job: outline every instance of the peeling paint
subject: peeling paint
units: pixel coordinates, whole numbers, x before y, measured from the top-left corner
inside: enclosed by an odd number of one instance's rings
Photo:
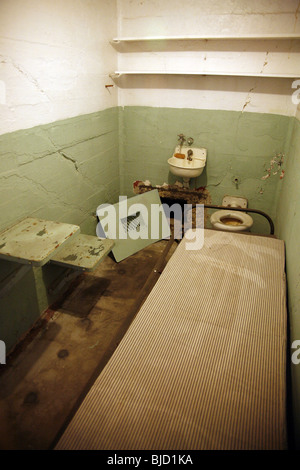
[[[267,66],[268,62],[268,58],[269,52],[266,52],[266,54],[262,68],[260,72],[261,73],[265,72],[264,71],[264,68]]]
[[[161,186],[163,181],[174,186],[177,178],[170,174],[167,163],[168,156],[172,152],[174,138],[179,130],[186,134],[194,136],[197,146],[207,148],[207,160],[205,169],[200,177],[191,180],[190,188],[204,186],[208,190],[213,204],[220,205],[224,195],[243,196],[248,199],[249,207],[258,208],[269,214],[271,218],[276,218],[276,201],[279,195],[280,187],[279,181],[281,169],[267,181],[261,180],[271,165],[270,161],[277,149],[282,152],[288,149],[292,126],[295,118],[272,114],[263,114],[249,111],[249,103],[244,112],[191,109],[132,107],[124,107],[124,134],[121,142],[122,194],[132,194],[132,181],[151,181],[153,187]],[[267,233],[268,229],[261,218],[257,218],[254,229],[259,233]],[[237,188],[233,178],[238,175],[240,181]],[[252,95],[255,83],[246,90]],[[262,187],[264,193],[259,193]],[[273,172],[277,170],[274,165]],[[161,141],[161,145],[156,144]]]
[[[137,194],[141,194],[150,191],[154,189],[158,189],[159,195],[161,197],[177,199],[184,200],[191,204],[196,203],[210,202],[209,192],[205,187],[201,187],[196,190],[188,189],[181,187],[177,185],[172,185],[158,186],[160,185],[153,186],[150,184],[145,185],[143,181],[135,182],[133,183],[134,193]]]
[[[92,248],[91,246],[91,250],[90,248],[89,253],[93,256],[97,256],[99,255],[102,250],[103,252],[104,246],[100,246],[99,248]]]
[[[251,101],[250,94],[253,90],[254,92],[255,87],[254,87],[250,89],[247,96],[245,103],[242,109],[242,112],[244,112],[244,111],[247,106]]]
[[[77,259],[77,255],[68,255],[68,256],[63,258],[64,261],[75,261]]]
[[[269,168],[266,170],[267,174],[260,178],[265,181],[267,179],[272,175],[276,176],[281,169],[280,178],[281,180],[284,176],[285,171],[281,168],[284,162],[285,155],[281,153],[280,153],[271,159]],[[271,171],[274,170],[276,171]]]
[[[44,229],[38,232],[37,235],[38,236],[42,236],[46,234],[47,232],[45,228]]]

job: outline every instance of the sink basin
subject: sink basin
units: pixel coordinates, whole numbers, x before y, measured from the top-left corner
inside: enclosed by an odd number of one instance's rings
[[[206,149],[199,149],[193,148],[193,153],[191,162],[187,158],[188,147],[180,150],[177,146],[174,153],[180,153],[185,154],[185,159],[178,158],[173,155],[172,157],[168,159],[169,168],[172,174],[185,178],[193,178],[198,176],[202,173],[205,166],[206,160]]]

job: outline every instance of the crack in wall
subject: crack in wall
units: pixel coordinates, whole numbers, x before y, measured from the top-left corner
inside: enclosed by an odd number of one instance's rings
[[[100,137],[104,136],[113,132],[114,131],[108,131],[91,137],[79,140],[69,145],[58,148],[54,141],[51,138],[47,133],[47,137],[55,150],[58,152],[67,150],[81,144],[82,143],[88,142],[96,139]]]
[[[73,147],[79,144],[80,143],[88,141],[86,140],[90,140],[92,139],[88,139],[76,142],[77,143],[70,146],[67,146],[60,149],[58,148],[49,135],[47,135],[48,140],[50,141],[52,145],[55,150],[54,154],[56,153],[60,155],[67,160],[72,162],[74,165],[76,172],[84,179],[90,184],[93,189],[95,188],[95,183],[89,178],[80,171],[78,162],[74,158],[69,156],[64,152],[63,151]]]
[[[251,99],[249,96],[246,100],[244,105],[242,109],[242,112],[244,112],[244,111],[247,106],[251,101]]]
[[[22,162],[18,162],[17,166],[20,167],[28,165],[39,160],[43,159],[56,154],[58,152],[52,152],[44,155],[40,155],[36,156],[30,160]],[[16,151],[16,156],[19,157],[23,157],[28,155],[31,156],[31,154],[21,153],[19,155]],[[1,178],[3,174],[6,174],[1,172],[0,177]]]
[[[13,60],[12,58],[6,57],[1,55],[0,57],[2,57],[2,61],[0,62],[10,64],[21,74],[42,94],[46,97],[48,101],[52,101],[51,100],[45,91],[40,86],[37,80],[28,72],[20,65]]]
[[[0,39],[8,40],[9,41],[18,42],[36,45],[46,46],[47,48],[50,47],[58,49],[61,49],[61,44],[57,44],[51,43],[45,42],[47,43],[36,41],[31,41],[27,39],[21,38],[23,39],[19,39],[7,36],[0,35]],[[63,46],[66,48],[74,49],[74,46],[72,45],[69,46],[65,45]]]
[[[31,178],[25,175],[20,175],[16,173],[14,173],[3,177],[7,179],[14,177],[18,178],[23,180],[24,179],[35,185],[35,187],[42,191],[42,192],[48,196],[51,195],[52,199],[51,202],[55,204],[58,204],[64,207],[69,208],[73,208],[80,211],[85,217],[90,215],[90,211],[83,208],[73,203],[70,203],[65,201],[55,192],[48,189],[39,182],[38,182]]]
[[[20,157],[28,155],[28,160],[17,164],[18,168],[23,167],[30,164],[34,165],[37,160],[44,159],[53,156],[58,155],[62,157],[66,160],[72,163],[76,172],[82,179],[90,187],[91,191],[90,196],[95,193],[96,188],[97,190],[97,185],[85,172],[80,169],[80,163],[72,156],[71,156],[65,151],[85,142],[91,141],[97,138],[111,133],[113,131],[107,131],[86,139],[81,139],[70,145],[64,146],[60,148],[51,138],[47,131],[45,136],[52,147],[53,151],[49,150],[46,154],[42,155],[33,155],[33,157],[30,153],[23,153],[17,152],[17,155]],[[16,173],[17,169],[13,169],[9,171],[1,173],[0,180],[4,180],[10,178],[15,175],[19,178],[23,178],[32,181],[25,175],[21,175]],[[49,191],[41,185],[40,186],[43,190],[53,194],[55,199],[55,191]],[[32,180],[36,185],[38,184],[36,181]],[[62,201],[59,198],[58,201]]]
[[[263,65],[261,70],[260,73],[263,73],[264,69],[268,63],[268,57],[269,53],[267,50],[265,57]]]
[[[89,183],[94,190],[95,186],[95,182],[92,180],[85,174],[80,170],[80,163],[78,163],[76,159],[68,155],[67,155],[65,151],[78,145],[95,139],[100,137],[111,133],[113,131],[109,131],[86,139],[79,140],[75,143],[74,144],[59,148],[57,146],[55,143],[47,133],[47,137],[55,150],[54,154],[57,153],[67,160],[71,161],[74,165],[75,169],[81,177]]]
[[[215,183],[211,183],[207,185],[207,188],[212,187],[210,186],[216,187],[220,185],[225,180],[227,176],[227,172],[226,172],[219,182]]]
[[[244,111],[247,106],[251,101],[250,93],[253,91],[254,91],[255,87],[254,87],[250,89],[247,95],[246,100],[242,109],[242,112],[244,112]]]
[[[79,170],[77,162],[74,158],[68,156],[64,153],[62,151],[58,151],[59,154],[69,161],[73,162],[75,167],[76,171],[79,172]]]
[[[18,166],[23,166],[31,163],[34,161],[48,157],[72,148],[76,146],[89,141],[108,134],[114,131],[110,131],[87,139],[82,139],[70,145],[59,147],[55,144],[47,133],[46,137],[50,142],[54,150],[50,151],[41,155],[18,151],[18,149],[14,149],[14,152],[17,157],[32,156],[34,157],[29,160],[24,162],[18,163]],[[63,156],[68,159],[75,162],[79,167],[76,160],[64,154]]]

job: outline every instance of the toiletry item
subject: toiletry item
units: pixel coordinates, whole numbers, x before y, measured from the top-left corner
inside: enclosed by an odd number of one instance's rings
[[[184,159],[185,158],[185,154],[177,153],[176,154],[175,152],[174,157]]]

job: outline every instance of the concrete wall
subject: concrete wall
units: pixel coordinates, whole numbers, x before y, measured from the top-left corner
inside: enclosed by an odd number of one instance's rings
[[[216,0],[212,2],[208,0],[188,0],[184,3],[180,0],[167,0],[163,1],[157,0],[144,1],[136,0],[118,0],[119,12],[119,35],[133,37],[146,36],[182,36],[186,34],[197,36],[201,35],[234,34],[241,35],[255,32],[259,34],[279,32],[284,33],[299,30],[300,26],[298,15],[298,0],[292,0],[262,0],[251,0]]]
[[[79,0],[1,0],[0,5],[0,77],[1,89],[0,112],[0,230],[27,216],[31,216],[80,225],[82,233],[95,234],[96,221],[95,210],[100,203],[117,201],[120,192],[118,163],[119,123],[116,87],[104,87],[112,83],[108,74],[117,64],[116,52],[111,49],[108,41],[117,31],[117,6],[115,1],[107,0],[83,2]],[[0,338],[5,341],[8,352],[55,298],[48,293],[48,287],[62,272],[62,267],[46,266],[42,269],[34,268],[0,300]],[[15,263],[0,261],[0,281],[17,267]]]
[[[111,83],[108,74],[116,65],[116,55],[109,44],[110,37],[117,32],[117,19],[116,0],[91,0],[87,2],[78,0],[0,0],[0,79],[5,85],[5,102],[0,104],[0,134],[6,133],[93,112],[117,105],[117,93],[115,89],[106,89],[104,84]]]
[[[117,54],[110,48],[109,39],[117,30],[117,5],[115,1],[106,0],[83,2],[79,0],[67,0],[63,2],[56,0],[2,0],[0,4],[0,26],[1,30],[0,47],[0,76],[3,91],[0,109],[1,159],[0,164],[1,197],[0,202],[1,213],[0,230],[27,215],[53,218],[91,227],[91,215],[95,208],[95,201],[102,202],[102,198],[115,197],[119,190],[118,159],[118,112],[110,110],[117,107],[117,92],[115,87],[106,87],[111,81],[108,74],[117,62]]]
[[[177,178],[169,172],[167,160],[172,154],[177,143],[177,135],[181,133],[194,138],[194,146],[207,148],[208,154],[206,167],[200,177],[189,180],[192,188],[206,187],[211,197],[211,204],[221,204],[223,196],[227,194],[246,197],[249,203],[249,207],[267,212],[275,221],[276,213],[277,195],[282,185],[279,172],[265,180],[261,179],[266,175],[272,158],[278,153],[288,153],[290,135],[294,118],[275,114],[245,113],[234,111],[166,108],[136,107],[124,107],[122,114],[122,138],[120,142],[121,186],[122,194],[132,195],[132,183],[136,180],[150,180],[153,185],[162,185],[164,182],[174,184]],[[259,216],[253,215],[255,232],[268,234],[270,229],[267,220]],[[235,185],[235,178],[238,178],[239,184]]]
[[[96,206],[100,203],[118,199],[119,191],[118,146],[118,108],[114,107],[94,113],[7,134],[0,136],[1,155],[0,166],[0,207],[1,213],[0,230],[26,216],[31,216],[81,225],[82,231],[94,232]]]
[[[210,193],[213,204],[221,204],[223,195],[228,194],[245,196],[249,201],[249,207],[265,211],[275,220],[277,201],[281,186],[280,173],[263,180],[272,159],[279,153],[284,153],[286,159],[293,120],[289,118],[296,114],[296,106],[292,100],[294,79],[230,76],[230,73],[299,73],[300,53],[300,41],[288,40],[225,40],[181,41],[140,41],[115,43],[112,47],[118,51],[118,71],[163,71],[167,75],[123,75],[115,80],[119,88],[119,105],[124,106],[122,140],[120,148],[120,162],[122,170],[121,189],[123,193],[130,194],[134,179],[150,180],[152,184],[174,183],[176,179],[168,171],[167,160],[172,154],[177,142],[177,134],[182,133],[195,139],[195,145],[208,148],[207,166],[204,173],[191,183],[192,187],[206,186]],[[281,33],[292,34],[300,30],[298,14],[298,2],[293,0],[285,2],[235,1],[159,1],[122,0],[118,3],[119,11],[118,37],[189,36],[208,36],[261,35]],[[263,218],[254,216],[255,223],[253,230],[260,233],[268,233],[269,227]],[[207,76],[171,75],[170,71],[192,72],[208,72]],[[237,188],[233,180],[237,177],[240,183]],[[208,74],[225,73],[220,76]]]
[[[130,76],[123,75],[117,82],[119,86],[119,106],[156,106],[161,107],[229,110],[294,115],[296,107],[291,100],[292,80],[275,78],[247,77],[226,76],[226,73],[299,73],[299,42],[287,40],[216,40],[192,41],[120,43],[114,46],[118,53],[118,70],[136,70],[148,71],[207,72],[207,76],[138,75]],[[280,1],[238,0],[211,1],[207,0],[191,0],[184,2],[177,0],[154,0],[142,2],[138,0],[121,0],[119,4],[119,37],[180,36],[223,36],[256,35],[294,33],[300,30],[300,18],[297,0]],[[209,73],[223,73],[223,76],[210,76]]]
[[[212,202],[219,204],[223,194],[240,194],[248,197],[250,207],[263,209],[274,218],[277,235],[286,241],[288,294],[291,329],[291,341],[300,339],[299,317],[300,311],[299,284],[299,212],[300,112],[292,98],[295,88],[294,79],[223,76],[173,76],[167,75],[124,75],[116,80],[119,87],[119,105],[124,106],[123,139],[121,148],[122,190],[129,193],[133,179],[150,179],[155,185],[173,181],[164,165],[179,133],[193,136],[197,145],[209,148],[206,172],[194,183],[198,186],[206,184],[212,195]],[[285,1],[250,1],[246,0],[226,1],[158,1],[144,2],[124,0],[119,2],[119,25],[118,32],[120,37],[226,35],[293,33],[300,31],[299,1],[295,0]],[[211,41],[197,43],[185,42],[154,42],[121,43],[114,46],[118,53],[118,70],[163,71],[205,71],[209,73],[224,72],[294,72],[299,79],[299,43],[288,41]],[[300,410],[298,397],[300,392],[300,365],[292,365],[292,389],[297,448],[300,448]],[[285,153],[285,177],[281,180],[274,174],[266,180],[261,179],[262,171],[270,167],[270,160],[279,152]],[[242,182],[238,192],[231,182],[232,175],[239,176]],[[266,227],[259,226],[259,231],[265,232]]]
[[[296,340],[300,340],[300,246],[299,242],[300,224],[300,123],[299,119],[295,119],[290,148],[286,169],[286,175],[283,184],[278,207],[278,236],[285,241],[286,247],[286,262],[288,293],[289,321],[290,321],[290,345]],[[293,413],[295,429],[295,436],[297,448],[300,449],[300,406],[299,402],[300,386],[300,364],[292,364],[292,383]],[[290,356],[296,349],[289,349]]]
[[[192,185],[197,186],[207,185],[214,203],[220,204],[223,194],[243,195],[248,198],[250,207],[264,210],[277,220],[277,232],[286,242],[289,305],[293,338],[299,339],[299,247],[297,243],[299,228],[299,111],[291,100],[293,79],[225,76],[124,76],[108,89],[104,86],[113,83],[108,74],[116,70],[141,70],[231,72],[245,71],[259,73],[298,72],[299,48],[295,41],[238,41],[230,40],[193,43],[110,45],[108,41],[117,36],[150,36],[221,35],[294,33],[300,31],[299,0],[276,1],[246,0],[188,0],[184,2],[177,0],[88,0],[0,0],[0,147],[1,229],[27,215],[79,224],[84,233],[93,233],[95,225],[94,210],[99,203],[116,201],[119,194],[132,195],[132,182],[137,179],[150,179],[153,184],[175,181],[168,171],[166,160],[175,146],[178,132],[194,137],[196,145],[208,147],[207,169]],[[46,289],[61,272],[61,268],[49,265],[41,269],[32,269],[0,302],[0,339],[5,340],[8,352],[53,300]],[[285,152],[285,178],[280,180],[277,173],[266,180],[261,179],[277,152]],[[300,388],[298,365],[293,370],[294,401],[297,431],[299,438],[300,414],[297,399]],[[0,281],[15,268],[12,263],[1,261]],[[257,230],[266,233],[269,226],[257,221]],[[239,176],[240,184],[237,189],[232,179]]]

